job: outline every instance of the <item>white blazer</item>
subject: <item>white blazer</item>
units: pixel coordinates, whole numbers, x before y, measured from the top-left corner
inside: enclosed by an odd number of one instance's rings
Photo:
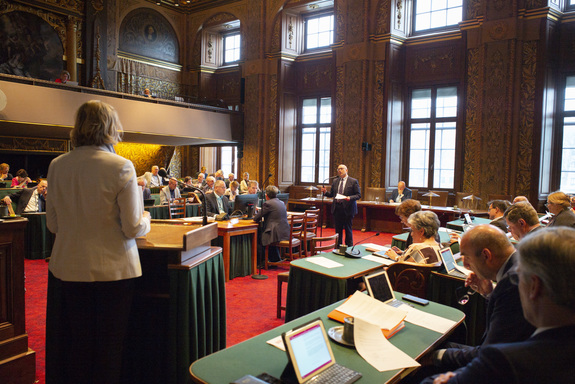
[[[49,166],[48,177],[49,193],[47,197],[47,226],[56,236],[48,269],[60,280],[79,282],[114,281],[137,277],[142,275],[137,245],[134,238],[146,235],[150,230],[150,218],[144,216],[143,202],[141,189],[137,184],[137,177],[132,162],[114,153],[112,149],[107,147],[81,146],[53,160]]]

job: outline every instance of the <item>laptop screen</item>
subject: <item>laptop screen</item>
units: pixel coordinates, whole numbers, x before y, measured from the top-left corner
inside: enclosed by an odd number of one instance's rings
[[[289,357],[299,382],[301,383],[324,370],[335,363],[335,361],[323,324],[320,319],[313,322],[301,328],[288,332],[284,336],[284,340]]]
[[[447,272],[451,271],[455,269],[456,263],[454,258],[450,247],[446,247],[440,251],[442,260]]]
[[[376,299],[385,303],[391,301],[395,299],[394,292],[393,292],[386,270],[378,273],[367,276],[364,276],[364,280],[365,284],[370,296]]]

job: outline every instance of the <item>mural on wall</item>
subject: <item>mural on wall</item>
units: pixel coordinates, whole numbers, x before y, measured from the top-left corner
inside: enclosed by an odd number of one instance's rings
[[[45,21],[39,17],[30,13],[19,11],[14,11],[0,15],[0,73],[49,80],[58,78],[63,68],[63,47],[57,32]]]
[[[119,49],[124,52],[177,64],[179,63],[179,46],[176,34],[169,22],[159,12],[146,8],[140,8],[129,13],[123,20],[120,28]]]

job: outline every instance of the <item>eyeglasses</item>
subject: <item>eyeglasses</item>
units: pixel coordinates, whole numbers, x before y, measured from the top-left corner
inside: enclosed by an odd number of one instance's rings
[[[477,292],[475,290],[469,287],[461,286],[456,289],[456,297],[458,297],[458,304],[462,305],[466,305],[470,300],[472,295],[473,295]]]

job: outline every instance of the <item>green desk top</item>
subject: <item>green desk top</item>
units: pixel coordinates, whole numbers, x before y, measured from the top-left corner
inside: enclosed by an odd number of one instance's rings
[[[295,328],[318,317],[323,320],[326,330],[342,324],[327,318],[328,313],[343,302],[336,303],[297,319],[236,345],[203,358],[193,363],[190,367],[190,372],[195,382],[216,383],[229,383],[247,374],[256,376],[263,372],[279,378],[287,362],[287,357],[286,353],[266,343],[269,340],[288,330]],[[412,357],[416,358],[442,341],[444,335],[406,322],[404,328],[390,339],[391,343],[398,347]],[[400,379],[402,370],[379,372],[365,361],[354,349],[343,346],[331,341],[331,345],[337,362],[362,373],[361,383],[384,383]],[[453,320],[458,324],[466,317],[461,311],[439,304],[431,302],[426,307],[416,306],[421,310]],[[401,298],[402,294],[398,293],[397,297]]]
[[[464,221],[461,219],[460,219],[448,222],[446,226],[447,228],[462,231],[463,229]],[[473,225],[488,224],[492,221],[489,218],[475,217],[473,221]]]
[[[348,279],[359,275],[363,275],[372,270],[377,269],[382,267],[382,264],[360,258],[350,258],[335,254],[332,252],[328,252],[309,258],[304,258],[295,260],[290,263],[291,267],[299,268],[336,279]],[[343,264],[344,267],[328,268],[309,262],[309,259],[317,258],[318,257],[323,257],[336,262]],[[354,248],[360,251],[360,256],[365,256],[373,254],[365,250],[364,245],[359,245]]]

